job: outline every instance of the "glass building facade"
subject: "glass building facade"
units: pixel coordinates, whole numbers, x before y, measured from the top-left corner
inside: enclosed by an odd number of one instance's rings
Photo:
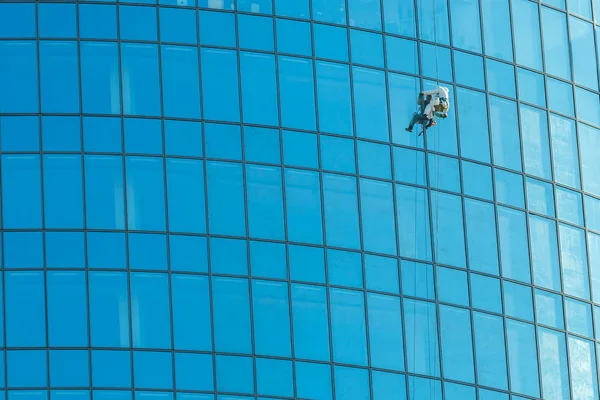
[[[50,2],[0,2],[0,206],[1,210],[0,393],[9,400],[233,400],[253,399],[382,400],[599,400],[597,342],[600,337],[600,111],[598,59],[600,0],[567,0],[167,0]],[[451,90],[451,115],[422,136],[404,131],[420,90],[435,88],[437,81]]]

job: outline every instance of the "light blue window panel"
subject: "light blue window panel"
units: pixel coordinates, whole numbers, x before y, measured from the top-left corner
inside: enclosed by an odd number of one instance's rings
[[[460,177],[458,160],[454,158],[446,157],[428,153],[428,162],[430,174],[429,180],[430,182],[429,186],[432,188],[460,193]]]
[[[0,117],[0,127],[2,131],[1,143],[2,151],[6,152],[39,151],[40,143],[40,133],[39,117],[35,116],[26,116],[20,117],[8,116]]]
[[[253,277],[266,277],[282,279],[287,279],[287,272],[286,249],[284,244],[259,241],[250,241],[250,262],[252,274]]]
[[[419,148],[424,148],[424,141],[416,135],[407,135],[405,129],[408,123],[408,119],[416,109],[416,100],[420,90],[420,82],[416,78],[400,74],[388,73],[390,110],[392,139],[392,143]]]
[[[453,81],[453,77],[452,73],[454,66],[451,59],[451,50],[444,47],[437,47],[431,44],[421,43],[421,65],[422,75],[428,77],[433,78],[437,81],[438,77],[441,80],[451,82]]]
[[[47,353],[43,350],[10,350],[6,352],[7,378],[7,385],[10,387],[45,387],[47,384]]]
[[[442,354],[442,361],[444,369],[444,378],[473,383],[475,380],[473,351],[471,329],[471,318],[469,310],[446,306],[439,306],[440,318],[440,323]]]
[[[587,261],[585,241],[585,234],[582,230],[564,224],[560,224],[559,228],[561,263],[563,270],[564,293],[583,299],[589,299],[590,295],[589,288],[588,265]]]
[[[83,232],[46,232],[45,237],[46,241],[45,245],[46,249],[46,268],[71,268],[76,269],[85,268],[85,247],[84,243],[85,237]]]
[[[175,378],[178,390],[201,390],[210,391],[214,390],[213,381],[213,363],[212,356],[207,354],[179,353],[175,353],[174,361],[175,365]]]
[[[573,87],[571,84],[563,82],[553,78],[547,77],[548,103],[549,108],[558,112],[571,116],[575,115],[573,92]]]
[[[239,44],[240,48],[245,49],[268,51],[272,52],[274,49],[273,18],[267,17],[243,14],[238,14],[238,30]]]
[[[171,234],[169,238],[170,264],[171,270],[176,271],[201,272],[208,272],[208,267],[207,242],[206,237],[183,235],[175,235]],[[89,247],[89,234],[88,236],[88,249]]]
[[[10,155],[4,154],[2,157],[2,200],[3,222],[4,228],[26,228],[30,229],[37,228],[41,228],[42,220],[41,210],[42,204],[40,155]]]
[[[532,215],[529,216],[532,266],[533,272],[534,283],[539,286],[558,291],[562,290],[561,289],[558,247],[558,242],[556,230],[556,222],[552,220]]]
[[[408,379],[409,384],[408,386],[408,390],[412,395],[411,399],[435,399],[442,398],[442,392],[441,381],[422,377],[409,376]]]
[[[286,357],[291,357],[290,329],[288,295],[288,284],[284,282],[276,282],[257,280],[252,280],[252,296],[254,336],[255,353],[263,355]]]
[[[588,126],[583,124],[578,124],[581,158],[583,181],[583,189],[587,192],[600,197],[600,176],[598,172],[600,171],[600,158],[592,156],[600,149],[600,130]],[[576,143],[570,143],[573,145],[572,150],[574,152],[573,157],[576,158]],[[570,185],[571,186],[578,188],[578,186]],[[569,132],[574,135],[574,132]]]
[[[486,163],[490,163],[490,143],[489,141],[487,103],[486,96],[482,93],[461,88],[457,88],[457,100],[456,109],[458,114],[460,138],[460,148],[462,157],[467,158]],[[479,127],[478,129],[472,129],[473,125]]]
[[[392,392],[397,400],[406,400],[406,380],[404,375],[372,370],[372,382],[374,399],[385,398],[390,395]]]
[[[94,367],[92,370],[92,381],[96,387],[131,388],[131,356],[130,351],[98,350],[92,350],[92,363]],[[107,396],[107,400],[114,398]],[[131,393],[127,399],[131,399]]]
[[[466,161],[462,161],[461,164],[462,168],[463,186],[463,191],[465,195],[477,197],[488,200],[493,200],[492,175],[491,167]]]
[[[280,167],[273,167],[254,165],[246,165],[246,188],[248,200],[247,207],[249,230],[249,235],[252,237],[276,240],[283,240],[285,235],[284,230],[284,216],[282,192],[282,172]]]
[[[202,83],[203,107],[204,118],[211,120],[238,122],[240,119],[238,85],[238,71],[237,52],[230,50],[207,48],[201,48]]]
[[[43,268],[44,264],[44,245],[42,232],[4,232],[4,258],[5,268],[17,269],[34,268]]]
[[[5,284],[6,331],[6,345],[12,347],[19,347],[46,346],[46,305],[43,272],[5,272]]]
[[[538,328],[538,340],[543,354],[540,358],[540,365],[542,381],[542,391],[547,397],[549,394],[558,400],[566,400],[570,399],[569,384],[569,376],[568,371],[566,342],[564,333],[558,332],[544,328]]]
[[[381,295],[372,293],[368,293],[367,298],[367,303],[369,327],[369,339],[370,347],[371,365],[376,368],[399,371],[404,371],[404,359],[401,310],[400,298],[396,297]]]
[[[210,158],[218,158],[234,160],[242,160],[241,135],[239,126],[222,124],[205,123],[204,128],[204,137],[206,149],[206,156]],[[166,123],[171,121],[165,121],[165,128],[167,127]]]
[[[505,314],[508,316],[533,322],[533,313],[532,292],[531,287],[518,284],[511,282],[505,281],[503,286],[504,292],[504,300]]]
[[[402,289],[402,293],[407,296],[415,297],[432,300],[435,299],[435,289],[433,271],[432,265],[401,260]]]
[[[454,56],[455,76],[457,84],[464,85],[483,90],[485,89],[484,73],[483,66],[483,61],[482,57],[458,51],[454,51]]]
[[[315,0],[312,4],[312,17],[316,20],[324,22],[346,25],[346,11],[345,2],[340,0]]]
[[[330,364],[322,364],[303,362],[295,362],[295,373],[297,396],[303,398],[317,398],[325,400],[332,400],[332,385],[331,381],[332,377]]]
[[[132,273],[130,285],[131,289],[132,315],[132,326],[133,346],[139,348],[171,348],[171,325],[170,321],[171,313],[169,305],[169,282],[166,274],[160,273]]]
[[[309,60],[300,58],[280,56],[278,60],[281,124],[286,127],[309,130],[316,130],[316,120],[314,88],[313,63]],[[274,101],[275,108],[277,105],[275,96]],[[256,90],[260,90],[258,86]]]
[[[519,132],[516,103],[503,99],[491,96],[490,99],[490,120],[494,159],[494,164],[518,171],[522,171],[521,160],[521,153]]]
[[[295,356],[299,358],[324,361],[330,361],[328,312],[326,288],[320,286],[316,286],[296,284],[292,284],[291,294],[292,306],[292,316],[294,336],[293,335]]]
[[[519,95],[520,100],[542,107],[546,107],[546,103],[545,84],[544,75],[522,68],[517,68]]]
[[[579,159],[577,147],[577,135],[574,121],[554,114],[550,114],[550,128],[552,147],[554,165],[554,174],[556,182],[575,188],[580,188],[580,182]],[[582,144],[590,145],[584,142],[586,135],[590,133],[596,134],[598,132],[584,125],[580,125],[580,132]],[[583,153],[586,151],[586,146],[582,146]],[[597,192],[600,194],[600,185]],[[586,191],[591,191],[587,188]]]
[[[81,134],[80,117],[46,116],[42,118],[42,144],[43,150],[50,151],[81,151]]]
[[[414,4],[402,1],[403,0],[383,0],[384,18],[384,31],[391,33],[406,36],[415,37],[415,15]]]
[[[84,350],[50,350],[49,354],[50,372],[50,385],[58,387],[80,387],[89,385],[89,368],[88,351]],[[53,393],[63,393],[65,399],[74,397],[75,393],[82,394],[81,399],[82,400],[90,397],[85,391],[78,392],[72,391],[59,391]]]
[[[315,23],[313,26],[313,31],[315,48],[314,50],[316,58],[322,58],[339,61],[349,61],[349,55],[347,33],[347,29],[345,28]]]
[[[391,183],[365,179],[360,179],[361,217],[364,249],[372,252],[395,255],[397,252],[396,246],[397,242],[396,235],[396,229],[394,219],[394,209],[393,188]]]
[[[202,161],[168,158],[166,164],[168,207],[169,228],[171,231],[193,233],[206,233],[206,227],[204,177],[204,167]]]
[[[247,245],[245,240],[225,238],[210,237],[210,248],[211,268],[213,273],[221,274],[244,275],[248,275]]]
[[[448,303],[469,307],[469,298],[467,276],[466,272],[448,268],[440,267],[436,267],[437,277],[437,287],[438,301]]]
[[[215,346],[216,351],[222,351],[242,353],[252,353],[249,293],[248,280],[244,279],[220,277],[213,277],[212,281],[213,299],[212,297],[214,318]]]
[[[369,374],[367,369],[363,369],[340,366],[334,366],[334,371],[336,394],[336,400],[346,399],[354,397],[360,399],[368,399],[370,390],[369,385]]]
[[[319,158],[318,160],[317,134],[291,131],[283,131],[282,133],[284,158],[285,165],[295,166],[309,168],[318,168]]]
[[[391,70],[414,74],[418,74],[417,51],[417,44],[415,41],[391,36],[385,36],[386,50],[387,67]],[[395,2],[399,0],[391,0]]]
[[[585,195],[584,198],[586,225],[589,229],[600,231],[600,200],[590,196]]]
[[[429,202],[427,190],[403,185],[396,185],[396,208],[398,219],[398,228],[400,255],[411,258],[426,261],[432,261],[432,246],[430,238],[430,233]]]
[[[358,157],[359,173],[362,175],[385,179],[391,179],[390,147],[387,145],[378,144],[359,140],[357,143]]]
[[[509,353],[509,365],[511,373],[511,387],[514,392],[534,397],[539,397],[540,393],[538,371],[538,365],[537,350],[534,326],[521,322],[511,320],[507,320],[506,324],[508,349]]]
[[[565,221],[582,226],[583,226],[583,207],[581,193],[557,186],[556,188],[557,210],[558,218]]]
[[[225,234],[241,236],[246,236],[242,169],[240,164],[219,162],[207,162],[206,170],[207,174],[208,194],[208,203],[210,232],[216,234]]]
[[[496,230],[495,209],[493,205],[489,203],[469,199],[465,199],[465,206],[467,237],[469,266],[471,270],[483,272],[495,275],[499,275],[497,239]]]
[[[134,367],[134,372],[133,377],[136,387],[141,388],[172,389],[173,387],[172,364],[173,360],[171,354],[164,352],[138,351],[134,351],[133,355]]]
[[[164,172],[163,159],[156,157],[146,157],[128,156],[125,161],[126,171],[127,193],[127,206],[128,228],[133,229],[165,231],[166,225]]]
[[[533,3],[528,0],[516,0],[511,1],[512,9],[513,26],[515,31],[515,37],[519,38],[515,42],[516,63],[535,69],[539,71],[543,71],[542,62],[541,45],[540,30],[538,5]]]
[[[536,309],[537,323],[560,329],[564,329],[564,320],[563,305],[562,301],[563,299],[561,295],[556,294],[538,289],[536,289],[535,292]]]
[[[321,210],[321,195],[319,174],[316,172],[291,169],[285,169],[286,216],[287,220],[288,240],[306,243],[319,244],[323,244],[323,218]]]
[[[576,14],[586,19],[591,20],[592,18],[592,11],[591,0],[568,0],[568,8],[569,12]]]
[[[45,224],[46,228],[82,228],[84,215],[83,209],[82,164],[81,156],[76,155],[45,155],[43,160],[44,170],[44,208]]]
[[[51,271],[46,274],[48,320],[53,322],[48,325],[48,331],[49,345],[58,347],[63,346],[88,346],[88,330],[86,321],[88,317],[86,303],[86,277],[84,272]]]
[[[498,313],[502,313],[502,304],[500,286],[500,280],[498,279],[476,274],[470,274],[471,290],[471,300],[473,308]]]
[[[567,297],[565,302],[566,306],[567,322],[567,331],[591,338],[593,338],[592,309],[590,304],[575,300]]]
[[[593,342],[569,336],[568,339],[569,357],[569,365],[571,373],[571,383],[573,388],[577,388],[577,393],[579,393],[587,399],[598,400],[598,382],[596,366],[596,359]]]
[[[477,371],[478,383],[489,387],[506,390],[508,388],[506,355],[504,333],[504,325],[502,317],[498,317],[483,313],[475,312],[473,316],[474,335],[475,337],[474,341],[476,352]]]
[[[594,35],[594,28],[593,24],[586,22],[574,17],[570,16],[569,23],[571,38],[573,65],[573,77],[575,82],[594,90],[598,90],[597,64],[591,56],[595,54]],[[589,6],[589,0],[580,0],[581,2],[586,1]]]
[[[590,262],[594,267],[600,260],[600,235],[595,234],[589,231],[587,237],[588,241]],[[593,300],[597,303],[600,296],[600,269],[593,267],[591,270]],[[600,335],[600,331],[598,331],[597,335]]]
[[[475,387],[467,386],[449,382],[444,382],[444,391],[446,400],[476,400],[476,391]]]
[[[523,176],[519,174],[514,173],[499,169],[494,169],[497,202],[521,208],[525,208],[523,182]]]
[[[286,360],[281,360],[258,358],[256,360],[257,392],[264,395],[292,397],[294,393],[293,382],[292,361]]]
[[[510,7],[509,0],[481,0],[484,39],[485,49],[487,55],[499,58],[511,62],[513,61],[513,56],[512,37],[510,15]]]
[[[577,101],[577,115],[578,119],[579,119],[597,126],[600,125],[600,101],[598,95],[592,92],[576,87],[575,89],[575,93]]]
[[[200,44],[204,44],[228,47],[236,47],[235,28],[235,14],[222,12],[208,11],[199,11]]]
[[[357,195],[356,178],[332,174],[323,174],[323,185],[326,233],[328,245],[356,249],[360,248]]]
[[[555,217],[554,201],[554,197],[552,184],[527,177],[526,180],[527,197],[528,203],[527,205],[529,210],[534,212],[543,214],[550,217]]]
[[[173,309],[173,326],[174,348],[184,350],[194,350],[199,351],[212,349],[212,336],[210,323],[211,315],[211,311],[209,297],[209,279],[205,276],[200,276],[180,274],[173,274],[171,280],[171,290]]]
[[[162,61],[161,65],[162,69],[162,79],[163,111],[165,116],[184,118],[200,118],[200,90],[199,77],[198,50],[196,47],[182,46],[172,46],[162,45],[161,49]]]
[[[498,392],[479,388],[478,390],[479,398],[481,400],[509,400],[509,395],[505,393]],[[512,400],[518,400],[516,396],[512,396]]]
[[[444,193],[435,192],[431,194],[432,219],[433,217],[435,231],[434,240],[435,257],[437,262],[463,268],[466,266],[466,262],[463,221],[463,215],[460,197],[451,195]]]
[[[127,274],[123,272],[89,272],[89,279],[90,326],[91,346],[106,347],[129,347],[130,343],[128,284]],[[126,356],[129,360],[129,351]]]
[[[321,61],[316,61],[316,68],[319,124],[320,132],[334,133],[351,136],[353,135],[352,111],[352,104],[351,100],[349,67],[346,65]]]
[[[452,23],[452,37],[454,46],[466,50],[481,53],[482,49],[481,42],[481,33],[479,7],[479,3],[468,0],[451,0],[450,7]]]
[[[567,21],[566,14],[546,7],[542,7],[541,11],[543,31],[544,49],[546,68],[546,72],[550,74],[567,80],[571,80],[571,72],[569,52],[569,41],[567,27]]]
[[[244,393],[254,393],[254,376],[253,359],[249,357],[218,355],[216,359],[217,391]]]
[[[63,42],[48,41],[44,41],[40,43],[40,75],[42,111],[47,112],[68,113],[79,112],[79,97],[77,93],[79,89],[77,57],[77,44],[73,42],[61,41]],[[156,54],[153,59],[146,54],[140,54],[141,57],[148,57],[145,61],[151,71],[156,63]],[[155,87],[149,79],[147,82],[149,88],[153,89]],[[130,72],[124,63],[123,63],[124,73]],[[125,61],[126,54],[123,52],[123,61]],[[150,45],[149,47],[156,49],[156,45]],[[137,45],[143,49],[145,45]],[[135,78],[130,77],[131,81],[135,81]],[[156,73],[154,77],[158,77]]]
[[[450,41],[449,14],[447,1],[443,0],[437,0],[433,1],[427,0],[417,0],[417,16],[425,16],[423,15],[436,16],[433,18],[419,18],[419,37],[423,40],[449,45]]]
[[[276,68],[274,56],[269,54],[246,52],[240,52],[240,68],[242,84],[242,88],[243,122],[249,123],[271,125],[278,125],[277,95],[276,84]],[[284,103],[282,100],[282,107]]]
[[[357,365],[366,366],[368,362],[367,353],[367,344],[364,305],[364,292],[338,289],[331,288],[330,291],[331,313],[331,333],[333,344],[333,355],[334,361],[342,363]]]
[[[162,121],[159,119],[135,118],[125,118],[123,122],[125,139],[124,142],[126,153],[137,153],[163,155],[162,143],[163,134],[162,129]]]
[[[256,0],[252,1],[242,0],[238,4],[238,10],[247,12],[267,14],[272,14],[272,0]]]
[[[350,38],[352,58],[352,62],[355,64],[359,64],[382,68],[384,67],[383,39],[382,35],[358,30],[350,29]],[[357,0],[350,0],[353,1],[360,2]]]
[[[274,0],[277,15],[287,16],[308,19],[310,11],[309,10],[309,1],[307,0],[294,1],[284,0]]]
[[[121,39],[134,40],[144,40],[157,41],[157,18],[158,18],[156,10],[150,7],[135,5],[132,6],[122,5],[119,8],[119,35]]]
[[[399,147],[393,147],[394,175],[395,180],[400,182],[409,183],[422,186],[426,186],[426,178],[425,157],[424,152],[416,150]]]
[[[288,248],[290,268],[290,279],[294,281],[299,281],[321,283],[325,283],[326,279],[325,274],[325,264],[324,257],[325,257],[323,248],[309,246],[289,245]]]
[[[365,279],[367,289],[378,291],[399,294],[399,267],[397,259],[365,254]]]
[[[438,345],[436,307],[434,303],[405,299],[403,304],[404,308],[406,343],[406,351],[408,362],[407,368],[408,372],[422,374],[436,377],[440,375],[440,362]]]
[[[486,61],[488,90],[501,95],[514,98],[516,97],[515,80],[515,73],[513,65],[500,62],[489,59]]]
[[[36,46],[34,42],[28,41],[2,41],[0,44],[0,57],[5,60],[11,60],[11,63],[3,63],[0,69],[0,85],[3,89],[0,95],[0,106],[5,113],[16,112],[38,112],[38,87]],[[88,54],[83,45],[81,49],[82,65],[82,81],[85,83],[84,77],[88,77],[85,73],[88,60],[85,58]],[[106,63],[105,58],[100,57],[97,62],[101,65]],[[82,98],[87,99],[85,91]],[[104,78],[100,75],[100,79]]]
[[[348,3],[350,25],[368,29],[381,31],[382,29],[381,11],[379,2],[365,2],[358,0],[350,0]]]
[[[353,67],[355,119],[356,123],[356,134],[358,137],[376,140],[385,141],[389,140],[385,77],[384,72],[360,67]]]
[[[525,173],[547,179],[552,181],[552,170],[550,157],[549,138],[549,134],[547,118],[547,113],[536,108],[520,105],[521,127],[524,158],[524,169]]]
[[[507,208],[503,207],[498,207],[497,211],[498,216],[501,261],[503,268],[503,275],[504,277],[528,283],[531,281],[530,270],[528,241],[527,239],[526,218],[525,213]]]
[[[73,38],[77,36],[76,29],[76,4],[43,4],[38,7],[38,28],[40,37],[67,38]],[[7,4],[3,7],[7,7],[11,12],[10,17],[7,9],[5,14],[7,17],[6,23],[10,19],[13,23],[9,25],[7,24],[3,26],[9,26],[11,31],[14,29],[20,29],[29,30],[30,34],[18,36],[35,36],[35,19],[35,11],[26,4],[21,5]],[[13,13],[21,7],[23,17],[29,17],[25,21],[21,20],[21,16],[17,16]]]
[[[309,22],[305,22],[276,18],[277,40],[277,46],[278,52],[308,56],[312,56],[311,33],[311,25]]]
[[[330,284],[335,285],[362,288],[363,284],[362,257],[360,253],[337,250],[331,249],[327,249],[328,279]]]

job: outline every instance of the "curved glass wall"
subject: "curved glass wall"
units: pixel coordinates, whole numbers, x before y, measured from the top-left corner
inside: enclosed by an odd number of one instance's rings
[[[520,400],[599,400],[597,352],[600,282],[600,113],[597,59],[599,1],[577,0],[231,0],[48,1],[0,2],[0,148],[1,208],[0,387],[9,400],[209,400],[273,399]],[[451,115],[421,137],[405,132],[418,93],[439,83],[451,89]]]

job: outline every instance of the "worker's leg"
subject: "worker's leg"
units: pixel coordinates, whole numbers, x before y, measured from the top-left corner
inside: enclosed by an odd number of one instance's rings
[[[415,124],[422,118],[421,114],[415,112],[414,114],[413,112],[411,119],[409,123],[409,125],[405,130],[412,132],[412,130]]]

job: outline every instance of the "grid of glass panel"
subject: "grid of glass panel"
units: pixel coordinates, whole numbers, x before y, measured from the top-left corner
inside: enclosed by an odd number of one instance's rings
[[[0,386],[9,400],[209,400],[275,399],[524,400],[599,400],[596,339],[600,339],[600,183],[600,111],[598,67],[600,0],[567,0],[197,0],[41,2],[0,3],[0,169],[2,248]],[[451,90],[451,115],[421,137],[404,131],[420,90],[434,87],[438,79]]]

